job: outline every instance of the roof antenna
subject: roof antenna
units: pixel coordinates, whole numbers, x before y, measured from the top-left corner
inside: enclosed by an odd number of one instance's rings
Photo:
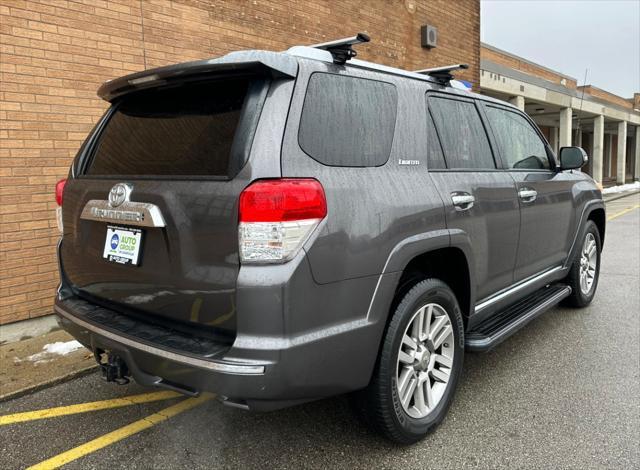
[[[580,104],[580,108],[578,116],[578,120],[577,131],[579,134],[581,131],[581,120],[582,108],[586,83],[588,68],[586,68],[585,71],[584,79],[582,89]]]
[[[370,42],[370,37],[365,33],[358,33],[356,36],[333,41],[317,44],[310,46],[314,48],[326,50],[332,54],[334,64],[343,65],[352,58],[356,57],[357,53],[352,47],[353,46],[362,43]]]

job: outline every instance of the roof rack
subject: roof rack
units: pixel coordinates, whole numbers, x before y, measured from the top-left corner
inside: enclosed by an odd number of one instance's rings
[[[314,48],[326,50],[332,54],[334,64],[342,65],[352,58],[356,57],[357,53],[352,47],[354,45],[369,42],[371,37],[364,33],[358,33],[356,36],[333,41],[317,44],[310,46]]]
[[[416,70],[415,73],[427,75],[433,78],[440,83],[444,85],[448,84],[454,77],[451,72],[458,70],[463,70],[469,68],[468,64],[456,64],[452,65],[439,67],[420,70]]]

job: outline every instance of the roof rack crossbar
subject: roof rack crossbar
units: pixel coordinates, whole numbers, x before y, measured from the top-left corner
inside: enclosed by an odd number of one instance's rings
[[[440,83],[445,84],[451,81],[454,77],[451,72],[458,70],[463,70],[469,68],[468,64],[456,64],[452,65],[426,69],[416,70],[415,73],[426,75],[430,76]]]
[[[356,57],[357,53],[352,47],[353,46],[362,43],[370,42],[370,37],[364,33],[358,33],[357,36],[316,44],[309,47],[326,50],[332,54],[334,64],[342,65],[352,58]]]

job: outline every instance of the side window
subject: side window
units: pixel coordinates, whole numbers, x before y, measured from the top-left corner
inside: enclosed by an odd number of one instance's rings
[[[310,77],[304,102],[298,135],[299,145],[305,153],[321,163],[332,166],[361,167],[381,166],[386,163],[390,155],[395,127],[397,108],[397,92],[395,86],[389,83],[340,75],[325,73],[314,73]]]
[[[528,120],[516,113],[501,108],[486,106],[486,114],[498,144],[503,159],[509,168],[520,169],[550,169],[549,161],[544,143]]]
[[[453,169],[495,169],[496,167],[487,136],[480,117],[474,104],[470,102],[430,96],[428,101],[444,152],[448,168]]]
[[[430,112],[427,109],[427,133],[428,155],[428,169],[442,169],[446,168],[446,165],[439,140]]]

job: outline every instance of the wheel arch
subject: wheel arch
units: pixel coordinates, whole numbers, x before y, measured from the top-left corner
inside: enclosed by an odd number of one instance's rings
[[[458,300],[465,323],[471,312],[471,289],[469,264],[464,253],[459,247],[446,247],[419,254],[410,260],[403,270],[396,289],[391,307],[391,312],[400,300],[415,284],[427,278],[435,278],[444,282],[452,289]]]
[[[475,304],[475,282],[472,267],[474,263],[470,240],[467,234],[461,231],[444,229],[418,234],[403,240],[395,246],[389,255],[370,304],[367,316],[368,320],[376,323],[377,339],[378,346],[375,357],[377,357],[394,311],[402,294],[418,282],[428,276],[439,278],[450,286],[457,298],[460,306],[465,329],[470,315]],[[460,279],[453,276],[455,272],[463,274]],[[374,365],[372,362],[371,369],[372,374]]]
[[[594,199],[586,203],[582,210],[580,218],[575,228],[575,232],[571,246],[563,267],[567,269],[572,262],[579,251],[579,246],[578,239],[588,221],[591,220],[596,224],[601,238],[601,249],[604,243],[604,238],[606,226],[606,211],[604,203],[601,199]]]
[[[606,227],[606,218],[605,209],[602,207],[597,207],[590,211],[588,215],[587,220],[593,221],[597,226],[600,237],[601,245],[601,249],[604,244],[605,235]]]
[[[457,298],[466,324],[467,317],[472,314],[475,301],[475,285],[472,267],[474,265],[470,239],[467,234],[459,230],[441,230],[418,235],[404,241],[396,246],[388,260],[385,272],[401,272],[393,294],[393,299],[390,304],[389,316],[397,304],[397,300],[414,285],[421,280],[428,277],[438,278],[450,286]]]

